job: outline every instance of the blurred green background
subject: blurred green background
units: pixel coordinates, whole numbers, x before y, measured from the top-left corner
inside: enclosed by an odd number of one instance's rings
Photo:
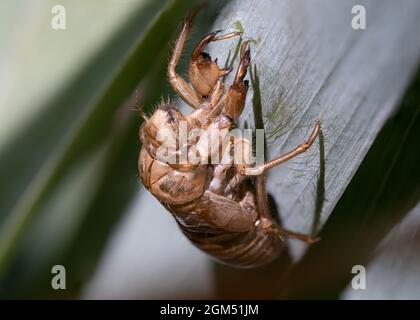
[[[136,101],[128,99],[139,85],[142,104],[150,108],[165,92],[165,70],[171,42],[182,18],[191,8],[195,1],[72,1],[60,1],[66,10],[66,30],[51,29],[52,9],[56,1],[7,1],[0,4],[2,74],[0,154],[1,161],[0,224],[0,292],[3,297],[47,297],[55,293],[49,289],[50,275],[44,271],[59,262],[71,261],[71,278],[66,295],[76,297],[81,286],[91,274],[109,233],[140,185],[136,175],[136,166],[139,149],[138,132],[140,121],[133,109]]]

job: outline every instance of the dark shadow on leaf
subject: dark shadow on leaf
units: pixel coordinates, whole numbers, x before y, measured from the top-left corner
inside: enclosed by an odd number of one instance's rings
[[[319,173],[317,181],[316,194],[314,216],[314,218],[311,230],[311,235],[315,236],[318,233],[321,215],[322,210],[325,199],[325,152],[324,135],[321,129],[319,136]]]

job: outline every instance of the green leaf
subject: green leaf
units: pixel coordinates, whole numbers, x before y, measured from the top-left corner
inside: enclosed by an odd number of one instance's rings
[[[171,1],[164,8],[134,45],[132,49],[128,50],[129,46],[125,46],[124,58],[115,59],[105,80],[102,84],[94,89],[84,97],[82,112],[72,119],[69,130],[42,162],[39,173],[27,180],[29,184],[20,190],[21,197],[17,199],[11,212],[3,216],[3,221],[0,232],[0,275],[7,271],[17,249],[19,240],[32,219],[45,205],[66,176],[71,176],[75,167],[84,163],[98,171],[105,172],[111,161],[105,155],[111,155],[119,148],[117,142],[111,143],[115,129],[114,123],[117,109],[131,93],[141,79],[150,72],[157,63],[162,63],[162,59],[156,59],[173,35],[182,17],[195,1]],[[80,99],[78,93],[79,84],[83,83],[83,75],[89,74],[88,70],[100,72],[104,62],[111,62],[97,57],[84,70],[80,77],[65,90],[61,98],[66,97],[62,101],[70,106],[73,98]],[[119,33],[111,43],[102,50],[107,50],[118,44],[121,39]],[[139,15],[133,15],[133,20],[127,21],[126,28],[134,23],[143,24],[139,19]],[[9,160],[9,168],[2,168],[2,178],[12,174],[10,170],[13,166]],[[128,38],[134,40],[132,28],[123,29],[129,34]],[[9,157],[10,161],[17,156],[19,150]],[[1,183],[5,183],[9,179],[2,179]]]
[[[349,283],[354,275],[351,271],[353,266],[358,265],[368,266],[369,262],[375,258],[377,248],[394,227],[400,223],[420,201],[420,149],[417,144],[420,133],[420,71],[406,94],[399,111],[388,121],[379,134],[349,186],[338,203],[321,234],[322,241],[312,247],[282,286],[283,290],[282,298],[339,298],[342,291]],[[410,294],[406,292],[394,292],[394,297]],[[402,255],[398,263],[409,260]],[[419,268],[417,263],[411,268]],[[401,274],[401,281],[406,278]],[[369,276],[369,266],[366,272]]]

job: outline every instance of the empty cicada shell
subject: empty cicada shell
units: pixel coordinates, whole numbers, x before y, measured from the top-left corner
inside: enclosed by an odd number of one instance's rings
[[[311,243],[318,239],[283,229],[271,216],[267,197],[264,174],[266,170],[284,162],[307,150],[312,144],[320,132],[320,125],[318,121],[309,139],[290,152],[261,165],[253,165],[246,162],[235,162],[234,150],[241,150],[243,156],[251,152],[249,140],[228,135],[229,130],[243,111],[249,81],[244,80],[251,58],[249,42],[243,42],[240,52],[240,62],[232,83],[226,89],[222,79],[231,69],[220,68],[203,49],[211,42],[218,41],[240,35],[239,31],[220,36],[218,32],[213,32],[204,37],[194,49],[189,67],[190,85],[175,70],[191,28],[192,20],[191,16],[184,20],[181,32],[177,40],[168,69],[169,80],[176,93],[195,110],[188,115],[184,115],[171,103],[163,103],[150,118],[146,117],[140,131],[140,137],[142,144],[139,161],[139,174],[144,185],[172,214],[184,233],[195,245],[220,261],[239,267],[254,267],[268,263],[278,256],[286,238],[294,238]],[[217,163],[210,161],[216,152],[221,160]],[[209,139],[216,129],[218,139]],[[183,130],[187,132],[184,142],[180,137]],[[200,130],[201,134],[196,136],[188,133]]]

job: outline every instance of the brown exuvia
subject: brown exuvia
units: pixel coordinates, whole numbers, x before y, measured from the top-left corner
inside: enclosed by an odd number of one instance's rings
[[[220,261],[236,267],[254,267],[267,264],[277,257],[287,238],[294,238],[310,243],[316,242],[315,238],[283,229],[271,216],[265,184],[265,170],[282,163],[307,150],[312,144],[320,132],[320,123],[316,122],[315,128],[308,139],[292,151],[273,160],[260,165],[233,162],[233,147],[239,145],[244,153],[249,152],[251,142],[247,139],[230,136],[227,144],[219,144],[216,149],[224,156],[220,163],[193,162],[175,163],[162,160],[157,153],[163,142],[157,136],[160,130],[170,131],[175,145],[174,154],[178,158],[183,147],[178,137],[180,122],[186,123],[188,130],[202,129],[205,137],[211,130],[219,129],[222,136],[229,134],[229,130],[243,111],[249,81],[244,80],[250,61],[249,43],[245,40],[240,49],[240,62],[232,84],[226,90],[221,78],[232,70],[218,68],[217,60],[212,61],[209,55],[202,51],[208,43],[238,36],[240,32],[233,32],[219,37],[218,32],[213,32],[202,39],[193,51],[189,69],[190,86],[175,70],[191,28],[192,15],[184,20],[181,32],[176,42],[168,68],[169,81],[178,95],[195,110],[188,115],[182,115],[172,103],[162,103],[149,119],[143,114],[144,122],[140,129],[140,137],[142,144],[138,166],[141,179],[146,188],[171,212],[184,234],[198,247]],[[195,137],[188,137],[187,142],[189,147],[202,143],[203,139]]]

